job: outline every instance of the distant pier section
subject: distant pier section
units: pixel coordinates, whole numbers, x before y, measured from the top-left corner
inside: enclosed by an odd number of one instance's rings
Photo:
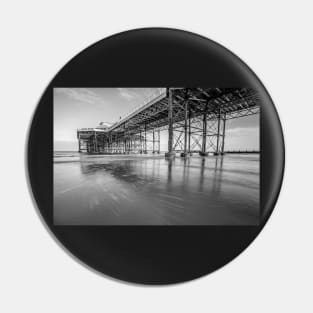
[[[227,152],[224,149],[226,139],[225,132],[227,120],[244,117],[260,113],[260,99],[258,94],[255,90],[248,88],[165,88],[152,95],[133,111],[112,125],[103,123],[94,128],[82,128],[77,130],[78,146],[79,152],[94,154],[160,154],[160,132],[166,130],[168,134],[168,148],[165,155],[170,158],[179,153],[183,157],[187,157],[195,153],[205,156],[211,153],[215,155],[222,155]],[[246,151],[252,153],[257,153],[257,151]]]

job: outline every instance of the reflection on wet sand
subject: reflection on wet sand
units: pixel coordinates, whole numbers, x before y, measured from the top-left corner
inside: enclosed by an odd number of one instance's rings
[[[259,220],[259,155],[242,155],[177,158],[173,160],[167,160],[163,157],[147,157],[129,156],[125,158],[116,159],[104,156],[91,157],[86,155],[72,162],[54,162],[54,216],[55,224],[72,225],[257,225]]]

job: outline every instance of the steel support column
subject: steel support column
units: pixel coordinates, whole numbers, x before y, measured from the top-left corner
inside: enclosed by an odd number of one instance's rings
[[[221,115],[222,114],[218,113],[218,119],[217,134],[217,143],[216,148],[215,155],[218,155],[220,151],[219,147],[220,139],[220,125]]]
[[[112,146],[112,133],[110,132],[109,136],[108,151],[112,154],[113,153]]]
[[[133,143],[131,135],[129,138],[129,153],[132,153],[133,147]]]
[[[188,120],[188,152],[191,156],[192,155],[191,150],[191,124],[192,114],[191,109],[189,109]]]
[[[224,152],[225,136],[226,120],[226,115],[224,115],[223,121],[223,125],[222,138],[222,142],[221,153],[223,156]]]
[[[181,154],[182,157],[187,157],[188,155],[188,100],[185,100],[184,103],[184,152],[182,153]]]
[[[140,132],[139,134],[140,138],[139,139],[140,143],[139,141],[140,145],[140,151],[139,151],[141,155],[142,153],[142,132],[140,127]]]
[[[153,155],[155,152],[155,132],[153,128]]]
[[[144,134],[144,154],[147,154],[147,127],[145,123]]]
[[[80,134],[78,135],[79,147],[79,153],[83,152],[81,150],[81,143]]]
[[[98,149],[97,148],[97,135],[95,131],[94,134],[94,152],[96,153]]]
[[[160,129],[158,129],[158,154],[160,154]]]
[[[208,155],[206,151],[207,135],[207,109],[206,109],[203,115],[203,119],[202,126],[203,126],[202,133],[202,142],[201,151],[200,155],[205,156],[207,156]]]
[[[173,97],[171,88],[167,88],[168,104],[168,152],[164,155],[167,157],[173,157],[175,156],[175,152],[173,150]]]

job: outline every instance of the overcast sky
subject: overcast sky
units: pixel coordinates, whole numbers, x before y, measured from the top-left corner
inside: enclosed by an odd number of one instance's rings
[[[54,150],[71,151],[77,151],[78,147],[76,133],[77,128],[91,127],[95,127],[101,122],[114,123],[137,107],[143,104],[145,100],[153,94],[159,92],[161,88],[54,88]],[[249,117],[234,119],[227,121],[225,146],[225,150],[237,150],[242,149],[255,150],[259,150],[259,115],[255,115]],[[161,135],[161,150],[165,150],[167,146],[166,138],[166,134]]]

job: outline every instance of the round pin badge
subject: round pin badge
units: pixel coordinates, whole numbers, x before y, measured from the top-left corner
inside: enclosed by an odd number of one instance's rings
[[[219,44],[201,36],[180,30],[157,28],[148,28],[123,32],[100,41],[84,50],[67,63],[51,81],[40,100],[32,119],[28,140],[28,173],[32,193],[41,216],[57,241],[75,258],[88,267],[107,276],[129,282],[147,284],[170,284],[188,281],[210,273],[224,266],[245,250],[261,231],[274,208],[281,186],[284,168],[284,146],[282,130],[274,104],[261,82],[248,66],[231,52]]]

